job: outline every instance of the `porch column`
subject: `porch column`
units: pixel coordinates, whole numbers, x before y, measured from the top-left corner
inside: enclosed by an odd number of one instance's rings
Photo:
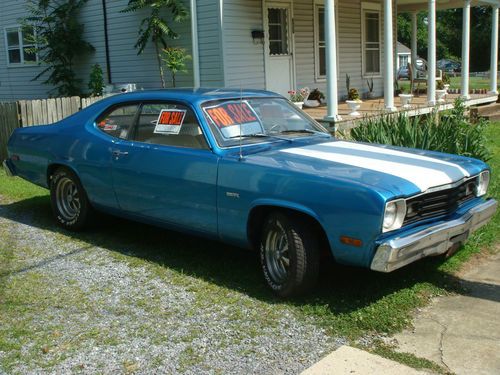
[[[338,78],[337,69],[337,57],[336,52],[337,48],[336,43],[336,22],[334,0],[325,0],[325,23],[326,65],[327,87],[326,100],[327,98],[327,115],[325,116],[325,120],[332,121],[338,121],[342,119],[338,114],[338,97],[337,76]]]
[[[396,110],[394,103],[394,59],[393,46],[394,48],[393,39],[393,23],[392,0],[384,0],[384,97],[385,109],[392,112]]]
[[[436,104],[436,0],[428,0],[428,56],[427,60],[428,65],[427,94],[427,98],[428,104],[432,106]]]
[[[414,12],[411,13],[411,59],[412,69],[413,67],[414,69],[417,58],[417,17],[418,13],[414,11]]]
[[[490,72],[491,77],[490,80],[491,85],[490,88],[490,93],[494,94],[498,94],[497,86],[498,62],[498,30],[499,24],[498,20],[499,14],[499,5],[492,5],[492,22],[491,45],[491,49]]]
[[[470,10],[471,0],[465,0],[463,10],[462,40],[462,53],[461,76],[461,97],[465,99],[469,99],[469,66],[470,32]]]

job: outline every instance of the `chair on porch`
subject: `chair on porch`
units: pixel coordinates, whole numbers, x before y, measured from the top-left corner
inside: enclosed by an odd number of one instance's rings
[[[408,64],[408,69],[410,80],[410,92],[416,96],[419,96],[420,84],[427,86],[428,72],[428,67],[426,62],[420,59],[421,62],[420,66],[418,66],[412,62]],[[439,69],[435,72],[437,73],[436,77],[436,81],[442,80],[442,70]]]

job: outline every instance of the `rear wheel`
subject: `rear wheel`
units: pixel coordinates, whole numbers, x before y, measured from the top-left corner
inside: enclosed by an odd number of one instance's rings
[[[319,250],[314,228],[307,221],[302,218],[280,212],[273,212],[267,217],[262,230],[260,245],[260,260],[266,282],[276,294],[282,297],[288,297],[301,294],[312,288],[317,281],[319,265]]]
[[[58,168],[51,177],[50,183],[51,203],[53,213],[59,225],[67,229],[74,230],[80,230],[86,225],[93,211],[86,194],[77,176],[71,170],[64,168]]]

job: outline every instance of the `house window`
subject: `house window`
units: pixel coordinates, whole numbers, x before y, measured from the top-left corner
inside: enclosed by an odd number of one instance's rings
[[[315,28],[314,32],[315,41],[314,45],[315,51],[315,76],[316,80],[321,81],[326,79],[327,70],[326,57],[326,44],[325,37],[326,33],[325,24],[325,8],[323,4],[315,6],[315,16],[314,24]],[[336,49],[337,67],[339,67],[339,57],[338,52],[339,48],[338,39],[338,14],[337,5],[335,5],[335,13],[336,41],[337,51]],[[337,69],[338,73],[339,69]]]
[[[31,64],[37,62],[37,55],[33,50],[35,47],[34,40],[34,32],[32,27],[24,27],[16,26],[14,27],[9,27],[5,29],[5,37],[7,53],[8,64]]]
[[[363,14],[363,75],[379,75],[381,72],[381,57],[380,26],[380,10],[364,9]]]
[[[288,10],[284,8],[268,8],[268,13],[269,44],[270,55],[288,55],[289,51],[288,40]]]
[[[402,55],[400,56],[399,57],[399,67],[407,67],[409,60],[409,59],[408,55]]]

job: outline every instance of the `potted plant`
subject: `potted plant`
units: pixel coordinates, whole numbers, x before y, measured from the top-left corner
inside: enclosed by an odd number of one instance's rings
[[[447,93],[447,92],[445,88],[443,80],[438,80],[436,83],[436,98],[438,103],[444,103],[445,101],[445,97]]]
[[[411,101],[413,97],[413,95],[406,90],[406,89],[402,87],[400,90],[400,92],[398,95],[400,99],[401,103],[403,109],[410,109],[411,107]]]
[[[345,102],[348,104],[350,111],[349,115],[354,116],[360,116],[360,114],[358,111],[360,107],[362,102],[360,99],[359,93],[357,89],[355,88],[351,88],[348,92],[348,100]]]
[[[368,79],[366,81],[368,89],[368,92],[366,94],[366,98],[368,99],[372,99],[374,96],[373,92],[374,86],[373,78]]]
[[[324,103],[325,99],[325,95],[317,88],[312,91],[304,102],[305,107],[317,107]]]
[[[448,94],[448,92],[450,87],[450,78],[448,74],[444,73],[443,73],[442,77],[442,81],[444,85],[444,88]]]
[[[309,95],[309,89],[307,87],[297,90],[292,90],[288,91],[288,92],[290,96],[290,101],[292,101],[298,108],[302,109],[303,107],[304,101]]]

